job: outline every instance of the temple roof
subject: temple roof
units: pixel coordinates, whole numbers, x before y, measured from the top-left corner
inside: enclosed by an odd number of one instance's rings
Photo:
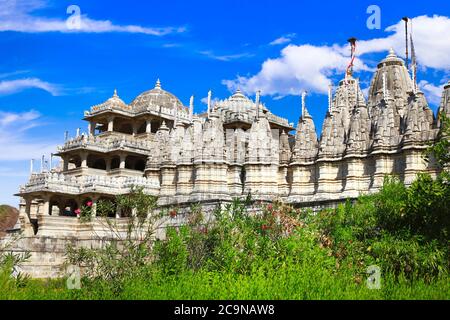
[[[162,107],[172,109],[177,106],[178,110],[186,109],[181,102],[176,96],[169,92],[162,89],[160,81],[158,79],[153,89],[144,92],[134,99],[130,106],[134,109],[144,109],[148,107]]]
[[[108,109],[126,110],[130,110],[132,108],[126,104],[118,95],[116,90],[114,90],[114,92],[113,96],[104,102],[98,105],[92,107],[92,111],[94,112],[103,110]]]

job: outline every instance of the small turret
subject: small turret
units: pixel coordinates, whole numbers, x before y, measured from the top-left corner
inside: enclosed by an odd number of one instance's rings
[[[450,117],[450,79],[444,87],[444,90],[442,94],[441,104],[440,104],[438,116],[441,112],[447,115],[447,117]],[[438,120],[438,125],[440,128],[440,123]]]
[[[302,93],[302,114],[299,120],[296,131],[295,141],[292,158],[292,162],[305,162],[312,161],[316,158],[318,151],[318,142],[317,135],[313,119],[309,113],[307,109],[306,102],[306,93]]]

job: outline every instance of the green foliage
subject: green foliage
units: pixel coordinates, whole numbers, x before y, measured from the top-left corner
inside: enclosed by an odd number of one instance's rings
[[[450,118],[442,111],[439,115],[439,119],[441,124],[441,128],[438,135],[437,139],[427,150],[426,154],[428,161],[432,157],[434,157],[439,165],[444,168],[450,164]]]
[[[69,245],[66,249],[66,261],[65,266],[74,265],[84,270],[85,284],[91,284],[97,282],[104,284],[108,283],[112,292],[118,292],[122,290],[123,282],[128,278],[137,275],[150,262],[155,230],[159,227],[158,221],[162,215],[152,212],[156,205],[156,198],[145,194],[142,188],[132,187],[129,195],[116,197],[116,202],[125,213],[137,214],[126,221],[125,232],[123,222],[109,218],[111,212],[115,212],[116,204],[111,201],[105,200],[97,202],[97,215],[106,228],[117,239],[113,241],[105,241],[103,246],[99,248],[77,248]]]
[[[244,201],[235,198],[230,204],[217,207],[213,214],[214,219],[203,213],[200,206],[193,205],[184,225],[167,228],[166,239],[157,241],[153,239],[156,221],[173,219],[179,214],[177,209],[171,209],[170,214],[151,212],[156,201],[138,193],[119,201],[121,208],[140,208],[135,218],[131,219],[127,235],[119,241],[109,242],[100,249],[77,249],[69,247],[67,251],[68,263],[80,266],[85,272],[81,291],[67,291],[58,281],[49,285],[52,289],[45,292],[34,282],[26,284],[26,288],[11,287],[8,294],[17,297],[25,291],[32,297],[39,293],[46,297],[58,297],[68,299],[450,299],[449,277],[450,249],[448,232],[450,200],[448,174],[444,172],[435,179],[422,173],[410,187],[406,187],[396,178],[386,178],[382,189],[376,194],[362,196],[354,201],[348,201],[334,209],[327,209],[314,213],[309,210],[296,209],[283,203],[255,204],[249,195]],[[375,264],[381,268],[382,286],[381,290],[369,290],[366,285],[367,267]],[[107,219],[112,231],[116,219]],[[143,236],[136,237],[137,230],[143,230]]]
[[[123,216],[130,217],[133,215],[133,209],[135,214],[140,220],[144,220],[148,216],[149,212],[153,211],[156,207],[156,203],[157,199],[154,197],[146,195],[143,190],[143,187],[132,186],[129,194],[124,195],[120,195],[116,197],[117,204],[121,210]]]
[[[26,251],[18,254],[11,251],[10,248],[13,243],[17,241],[21,238],[20,233],[2,244],[0,242],[0,288],[10,289],[17,288],[21,288],[26,287],[31,277],[20,272],[20,268],[23,264],[25,262],[30,259],[31,255],[30,252]]]

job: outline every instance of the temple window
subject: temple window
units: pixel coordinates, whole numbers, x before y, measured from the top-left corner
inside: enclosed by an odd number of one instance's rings
[[[138,126],[137,134],[141,134],[146,133],[146,122],[144,122],[139,125]]]
[[[73,199],[68,199],[70,200],[66,200],[64,203],[63,209],[61,214],[62,216],[71,217],[75,217],[77,216],[75,211],[79,208],[77,202]]]
[[[151,133],[156,133],[158,130],[161,124],[159,121],[152,121],[151,124]]]
[[[128,134],[133,134],[133,126],[129,123],[125,123],[127,124],[122,124],[117,131],[121,133]]]
[[[88,167],[91,168],[95,169],[106,170],[106,163],[105,159],[99,157],[94,155],[89,155],[88,158],[87,163],[88,161]]]
[[[111,160],[111,169],[116,169],[120,168],[120,157],[117,156],[115,157]]]
[[[74,169],[73,168],[73,167],[78,168],[82,167],[81,166],[81,157],[77,155],[75,156],[73,156],[69,161],[72,165],[72,168],[69,166],[69,169]]]

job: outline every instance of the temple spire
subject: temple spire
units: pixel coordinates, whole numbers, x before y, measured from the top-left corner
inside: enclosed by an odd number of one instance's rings
[[[405,31],[406,47],[405,58],[406,68],[409,69],[409,62],[408,43],[408,26],[409,18],[407,17],[403,17],[402,19],[405,23]]]
[[[383,86],[382,85],[383,91],[383,96],[384,100],[387,100],[389,97],[389,93],[387,87],[387,83],[386,72],[384,72],[382,76]]]
[[[189,119],[191,122],[193,118],[194,104],[194,95],[192,95],[190,99],[189,115]]]
[[[256,119],[259,119],[260,115],[260,96],[261,92],[259,89],[256,93]]]
[[[174,102],[174,107],[175,111],[174,118],[175,118],[174,121],[174,129],[177,126],[178,122],[178,108],[176,104],[176,102]]]
[[[328,111],[330,115],[332,111],[332,94],[333,86],[330,82],[328,89]]]
[[[212,92],[210,89],[208,93],[207,106],[207,113],[209,119],[210,116],[211,108],[211,104]]]
[[[411,68],[413,84],[413,91],[415,95],[417,92],[417,62],[414,44],[413,42],[413,38],[412,21],[411,22],[410,42],[411,48]]]
[[[302,117],[304,120],[306,113],[306,97],[307,93],[308,92],[304,91],[302,93]]]
[[[353,37],[347,40],[350,43],[351,47],[351,59],[349,64],[347,67],[346,73],[345,77],[346,79],[351,77],[353,73],[354,59],[355,61],[356,51],[356,43],[357,39]]]
[[[155,89],[161,89],[161,83],[159,78],[158,78],[155,85]]]

